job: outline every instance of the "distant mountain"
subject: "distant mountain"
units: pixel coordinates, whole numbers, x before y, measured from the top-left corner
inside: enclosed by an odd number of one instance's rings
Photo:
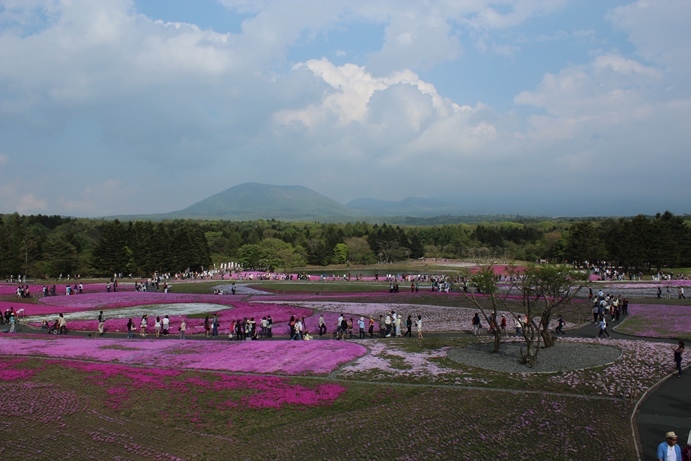
[[[458,208],[440,200],[436,199],[413,197],[409,197],[399,201],[389,201],[370,198],[362,198],[351,201],[346,206],[361,215],[372,216],[406,216],[423,217],[436,216],[459,212]]]
[[[354,200],[344,205],[303,186],[282,186],[253,183],[245,183],[230,188],[198,202],[182,210],[160,214],[111,216],[106,218],[126,221],[135,220],[145,220],[158,221],[176,219],[220,220],[243,221],[275,219],[285,221],[347,222],[366,219],[369,223],[384,223],[410,225],[432,225],[464,222],[468,223],[473,222],[513,220],[519,222],[534,218],[514,215],[469,215],[458,207],[437,199],[411,197],[398,201],[392,201],[364,198]]]
[[[348,218],[354,214],[351,209],[329,198],[303,186],[282,186],[253,183],[245,183],[230,188],[198,202],[182,210],[166,214],[164,219],[217,219],[240,220],[270,219],[287,220],[333,220],[337,218]]]

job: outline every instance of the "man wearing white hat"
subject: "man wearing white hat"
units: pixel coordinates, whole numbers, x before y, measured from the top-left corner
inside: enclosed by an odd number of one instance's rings
[[[665,441],[658,445],[657,453],[657,457],[658,461],[682,461],[681,449],[677,443],[678,438],[675,432],[671,431],[666,433],[665,437],[666,439]]]

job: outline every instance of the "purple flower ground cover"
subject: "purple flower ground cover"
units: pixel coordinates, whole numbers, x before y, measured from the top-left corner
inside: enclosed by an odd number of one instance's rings
[[[691,315],[689,315],[689,307],[681,305],[666,305],[630,304],[629,309],[630,317],[624,322],[616,327],[615,330],[620,333],[636,336],[660,338],[670,338],[691,339]]]
[[[385,459],[394,451],[397,459],[463,460],[510,459],[519,461],[533,459],[537,450],[548,459],[603,459],[601,453],[612,453],[605,458],[614,461],[634,459],[633,441],[627,423],[631,406],[621,399],[590,399],[574,396],[445,387],[378,385],[350,382],[345,384],[260,376],[223,376],[216,373],[194,373],[156,368],[138,368],[116,364],[98,364],[61,360],[30,360],[10,366],[20,370],[28,366],[37,373],[32,381],[11,383],[0,380],[0,425],[13,433],[12,443],[3,447],[2,459],[53,459],[56,449],[69,458],[80,459],[85,452],[103,459],[170,460],[199,458],[216,459]],[[616,443],[601,435],[603,427],[619,436]],[[34,436],[38,427],[42,437]],[[0,363],[12,359],[0,357]],[[272,443],[266,444],[268,433]]]
[[[276,373],[294,375],[330,373],[341,365],[365,354],[367,348],[358,344],[342,341],[204,341],[152,340],[144,339],[127,342],[121,339],[52,338],[42,339],[21,336],[17,337],[0,337],[0,349],[6,354],[17,356],[44,356],[65,359],[76,359],[146,366],[162,366],[167,369],[211,370],[250,373]]]

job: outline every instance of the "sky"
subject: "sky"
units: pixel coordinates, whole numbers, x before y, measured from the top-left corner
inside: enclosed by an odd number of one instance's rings
[[[689,213],[691,118],[691,0],[9,0],[0,0],[0,213],[55,214],[83,217],[161,213],[178,210],[233,186],[247,182],[305,186],[344,204],[363,197],[397,201],[411,196],[443,199],[470,214],[513,214],[551,216],[627,216],[660,212]]]

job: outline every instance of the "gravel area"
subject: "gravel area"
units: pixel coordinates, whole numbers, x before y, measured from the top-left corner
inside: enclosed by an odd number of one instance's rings
[[[537,364],[531,369],[520,363],[520,348],[524,343],[515,343],[502,343],[499,354],[491,354],[493,343],[481,343],[450,349],[447,354],[450,359],[462,364],[496,371],[512,373],[528,373],[570,371],[601,366],[612,362],[621,356],[621,351],[616,347],[594,344],[559,342],[553,347],[539,350]]]

